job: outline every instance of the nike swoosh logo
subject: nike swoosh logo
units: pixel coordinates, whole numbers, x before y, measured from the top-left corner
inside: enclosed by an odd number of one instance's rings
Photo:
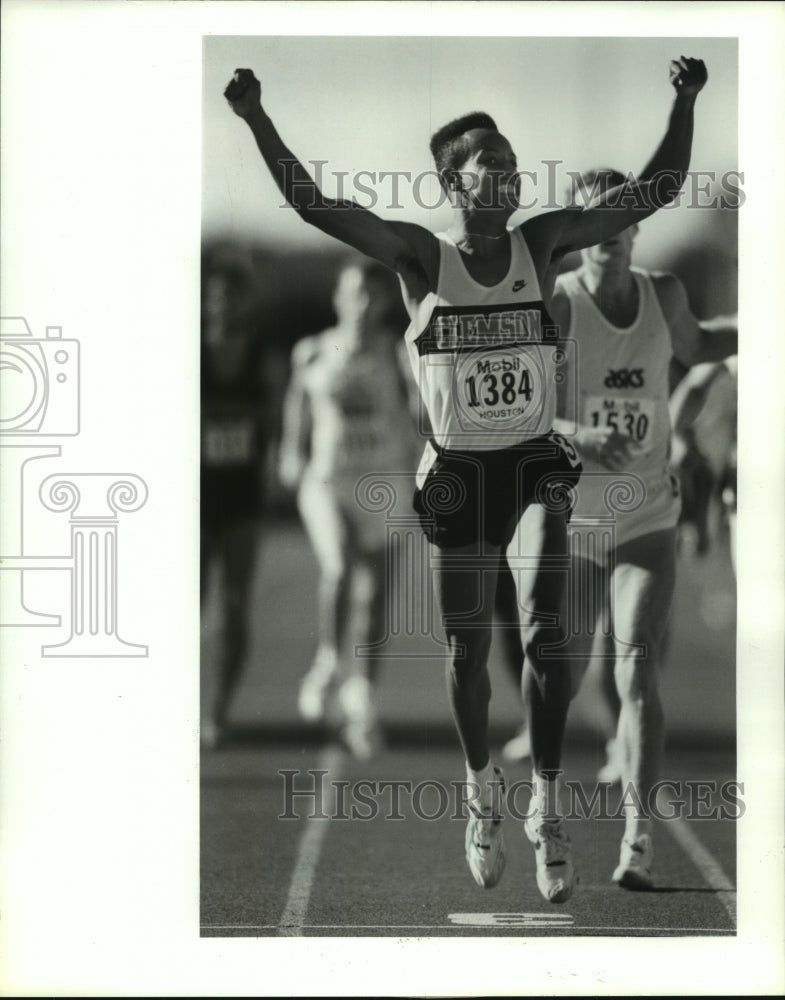
[[[512,290],[514,292],[518,291],[525,287],[526,283],[527,283],[525,279],[519,279],[514,282]]]

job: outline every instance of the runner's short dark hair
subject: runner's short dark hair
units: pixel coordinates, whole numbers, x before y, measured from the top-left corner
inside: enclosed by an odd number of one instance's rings
[[[493,118],[485,112],[476,111],[460,117],[443,126],[434,133],[430,141],[430,148],[437,170],[441,171],[455,167],[464,162],[468,154],[468,142],[464,134],[473,129],[485,129],[499,131]]]

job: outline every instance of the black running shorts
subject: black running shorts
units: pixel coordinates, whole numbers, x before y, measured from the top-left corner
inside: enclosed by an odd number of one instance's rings
[[[460,451],[443,449],[431,440],[436,456],[421,487],[414,491],[413,505],[427,538],[439,548],[466,546],[481,540],[506,548],[526,507],[533,502],[570,516],[574,500],[573,491],[578,484],[582,467],[574,448],[558,434],[552,432],[509,448],[492,451]]]

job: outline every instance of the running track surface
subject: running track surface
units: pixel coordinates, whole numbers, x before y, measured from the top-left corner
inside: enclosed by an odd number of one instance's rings
[[[316,936],[500,936],[561,935],[638,936],[733,935],[735,931],[735,825],[732,820],[690,819],[656,823],[655,893],[626,892],[610,883],[624,824],[618,819],[575,819],[568,823],[581,883],[570,902],[558,907],[544,901],[535,885],[533,852],[516,817],[505,819],[508,864],[499,886],[487,891],[475,885],[462,855],[465,820],[455,818],[424,782],[439,782],[454,796],[450,783],[462,780],[462,763],[445,703],[441,660],[429,646],[400,636],[388,647],[394,657],[383,661],[379,700],[389,746],[372,762],[355,761],[321,729],[304,727],[296,718],[296,685],[313,652],[315,579],[312,557],[296,524],[268,533],[254,590],[254,638],[248,670],[233,709],[236,738],[223,750],[201,753],[201,934],[210,937]],[[706,561],[683,560],[674,606],[670,661],[661,685],[670,734],[663,776],[679,783],[735,781],[734,727],[733,582],[725,551],[719,548]],[[592,697],[583,691],[573,706],[564,764],[567,777],[592,795],[603,756],[599,738],[590,731]],[[493,736],[496,752],[518,722],[515,689],[496,658],[491,660]],[[323,812],[333,819],[306,818],[314,813],[313,797],[297,796],[292,809],[285,800],[285,781],[299,790],[314,787],[313,769],[325,772]],[[209,698],[211,665],[215,652],[215,606],[207,605],[203,630],[203,699]],[[391,792],[378,792],[380,781],[406,782],[399,795],[398,819],[390,819]],[[508,785],[531,777],[526,763],[505,766]],[[336,819],[354,805],[361,816],[376,811],[372,819]],[[366,806],[355,796],[360,781],[372,782],[359,790],[377,806]],[[527,799],[524,791],[514,804],[524,813]],[[608,801],[611,815],[620,794],[615,790]],[[701,803],[701,815],[720,800]],[[422,786],[416,807],[410,791]],[[336,788],[344,806],[329,799]]]
[[[731,935],[735,930],[735,830],[733,821],[683,820],[656,824],[656,892],[642,893],[623,891],[610,882],[624,825],[617,819],[579,819],[568,821],[580,883],[571,901],[558,907],[544,901],[535,886],[533,852],[517,819],[504,819],[509,862],[500,884],[488,891],[475,885],[462,855],[465,820],[454,820],[430,786],[422,785],[416,813],[408,789],[435,778],[446,785],[460,778],[455,752],[447,748],[392,748],[373,764],[353,761],[338,747],[290,749],[254,746],[239,746],[202,756],[202,934],[206,936],[430,936],[612,935],[635,936]],[[293,808],[286,802],[283,772],[294,772],[297,789],[315,788],[308,769],[327,771],[325,778],[346,782],[342,808],[331,802],[328,783],[319,809],[332,819],[311,818],[317,811],[313,798],[295,798]],[[678,771],[683,781],[732,778],[730,755],[687,753],[679,756]],[[374,811],[367,803],[384,781],[406,781],[394,819],[390,792],[375,799],[380,805],[376,818],[343,820],[354,804],[361,816]],[[588,793],[594,784],[584,756],[571,750],[565,762],[568,776],[582,780]],[[522,765],[506,768],[508,781],[528,778]],[[287,811],[297,813],[297,819],[281,819]]]

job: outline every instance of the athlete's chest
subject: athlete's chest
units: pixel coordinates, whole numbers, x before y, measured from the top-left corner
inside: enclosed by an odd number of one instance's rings
[[[585,276],[581,268],[573,276],[580,294],[586,297],[589,309],[595,311],[597,320],[600,326],[607,326],[609,330],[623,334],[628,331],[633,332],[637,326],[645,325],[656,319],[656,315],[646,315],[651,312],[650,294],[646,294],[646,287],[641,286],[641,280],[631,273],[626,283],[614,288]]]
[[[606,300],[601,297],[593,299],[601,316],[610,326],[622,330],[629,329],[635,322],[638,317],[639,309],[639,297],[637,293],[632,297],[622,301],[616,301]]]
[[[392,399],[394,376],[391,365],[370,354],[361,354],[348,357],[326,358],[312,367],[307,382],[308,388],[317,409],[328,409],[347,419],[359,419],[370,416],[389,407]]]
[[[583,286],[576,283],[570,298],[573,312],[570,335],[576,342],[578,376],[583,391],[615,391],[628,395],[641,394],[667,397],[669,390],[669,376],[672,353],[670,332],[650,289],[643,281],[636,281],[636,293],[617,300],[588,295]]]
[[[495,305],[509,305],[542,300],[539,275],[527,245],[519,233],[513,232],[508,235],[507,245],[479,253],[440,237],[441,259],[436,295],[438,304],[490,306]]]
[[[512,248],[509,242],[506,246],[494,248],[491,252],[480,253],[457,246],[456,251],[461,264],[470,279],[475,283],[483,287],[493,288],[503,281],[510,271],[513,253]]]
[[[619,335],[592,340],[591,336],[579,335],[577,339],[577,363],[578,379],[582,392],[614,392],[626,395],[642,395],[667,398],[669,387],[669,370],[671,355],[670,343],[659,330],[643,331],[627,336]]]
[[[586,324],[578,335],[577,351],[577,384],[579,392],[580,421],[587,426],[608,428],[631,437],[644,451],[650,449],[654,441],[666,433],[669,367],[671,354],[668,339],[656,324],[648,329],[637,328],[625,334],[599,330],[599,337],[592,338],[590,324]]]

